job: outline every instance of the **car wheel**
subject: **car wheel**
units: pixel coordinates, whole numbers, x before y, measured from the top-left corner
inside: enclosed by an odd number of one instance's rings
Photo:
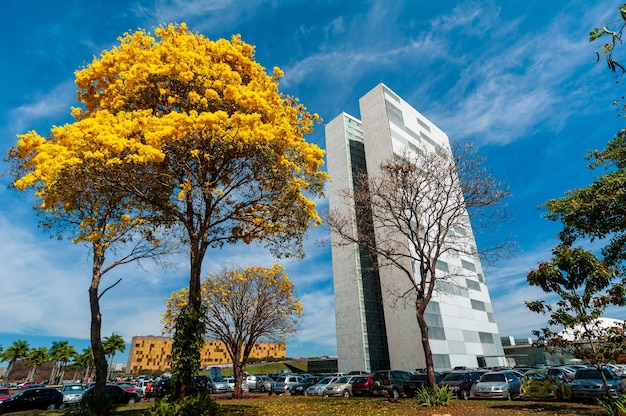
[[[136,399],[135,398],[131,398],[128,400],[128,404],[134,404],[136,403]]]
[[[211,394],[215,393],[214,392],[214,390],[212,386],[209,386],[208,388],[208,392]]]
[[[349,390],[345,389],[343,392],[343,397],[349,397],[351,396]]]
[[[51,403],[53,404],[49,404],[47,407],[47,410],[54,410],[56,407],[54,403]]]
[[[394,388],[390,392],[390,397],[394,398],[395,399],[400,398],[400,394],[398,390]]]
[[[266,389],[264,385],[263,384],[260,388],[260,392],[263,393],[267,390]]]
[[[507,400],[511,401],[512,399],[512,395],[510,390],[507,390],[506,397]]]
[[[470,395],[468,390],[462,390],[460,395],[463,400],[468,400]]]

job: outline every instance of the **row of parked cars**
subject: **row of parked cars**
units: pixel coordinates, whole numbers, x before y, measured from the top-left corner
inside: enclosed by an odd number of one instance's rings
[[[578,365],[568,366],[533,368],[529,367],[492,369],[465,369],[435,374],[437,385],[448,385],[459,399],[512,399],[517,398],[535,400],[577,400],[593,399],[607,396],[600,371],[594,366]],[[288,392],[292,395],[333,396],[386,395],[393,398],[398,398],[402,396],[413,397],[420,388],[428,385],[426,373],[422,371],[385,370],[366,374],[330,375],[282,375],[272,380],[269,376],[248,376],[247,382],[251,390],[281,394]],[[626,391],[626,369],[612,365],[605,365],[603,370],[611,395]]]

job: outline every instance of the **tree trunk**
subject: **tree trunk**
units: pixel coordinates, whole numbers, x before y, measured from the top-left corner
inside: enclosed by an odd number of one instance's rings
[[[243,397],[243,393],[242,386],[244,378],[245,372],[245,364],[241,357],[241,351],[239,347],[233,351],[233,361],[234,385],[234,389],[232,397],[234,399],[239,399]]]
[[[418,323],[421,333],[421,341],[425,356],[426,366],[428,385],[433,389],[437,386],[435,374],[431,346],[428,337],[428,326],[425,319],[423,315],[418,309],[416,313]]]
[[[102,261],[98,258],[94,258],[93,272],[92,277],[92,283],[89,290],[89,295],[91,315],[91,320],[90,335],[96,373],[96,382],[94,390],[95,397],[104,396],[107,374],[107,363],[106,358],[102,344],[101,335],[101,316],[99,304],[99,285],[101,277],[100,270],[101,272]]]

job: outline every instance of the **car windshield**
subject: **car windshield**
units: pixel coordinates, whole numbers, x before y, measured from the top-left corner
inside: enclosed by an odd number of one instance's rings
[[[287,377],[277,377],[275,380],[275,381],[280,383],[285,382],[286,378]]]
[[[221,376],[217,376],[212,378],[212,380],[215,382],[225,382],[226,380]]]
[[[320,380],[318,384],[328,384],[332,382],[333,378],[331,377],[327,377]]]
[[[83,386],[81,385],[65,385],[62,390],[62,391],[66,392],[71,391],[81,391],[83,390]]]
[[[345,377],[341,377],[335,382],[340,383],[348,383],[350,381],[351,377],[349,377],[343,376]]]
[[[505,382],[506,379],[504,374],[498,373],[492,374],[486,373],[488,374],[484,374],[480,379],[480,382]]]
[[[595,379],[599,380],[602,379],[600,372],[596,369],[586,369],[582,370],[582,369],[577,371],[575,375],[575,379]],[[609,372],[604,372],[607,377],[607,378],[611,378],[609,374],[606,374]]]
[[[460,381],[464,380],[465,377],[464,373],[449,373],[444,377],[443,381]]]
[[[365,383],[367,381],[367,377],[357,377],[354,379],[354,383]]]
[[[538,373],[530,372],[532,373],[527,372],[524,376],[523,378],[526,380],[536,380],[541,381],[546,380],[547,377],[545,373]]]

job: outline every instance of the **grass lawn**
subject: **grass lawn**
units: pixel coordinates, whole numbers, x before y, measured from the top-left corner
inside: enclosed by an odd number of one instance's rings
[[[561,402],[473,400],[465,401],[453,399],[449,406],[433,408],[419,406],[415,399],[405,399],[390,400],[385,397],[343,398],[264,396],[238,400],[226,399],[218,399],[218,403],[222,406],[223,416],[318,416],[335,415],[358,416],[515,416],[553,416],[557,415],[580,416],[602,416],[600,405],[591,403]],[[116,416],[141,416],[153,403],[144,403],[120,406],[116,411]],[[61,410],[28,412],[19,413],[22,416],[68,416],[73,413],[70,409]]]
[[[238,400],[219,400],[225,415],[232,416],[256,415],[277,416],[298,415],[304,416],[341,415],[376,416],[380,415],[389,416],[424,415],[432,416],[436,415],[465,416],[503,416],[526,415],[550,416],[559,415],[584,416],[598,416],[603,415],[598,405],[589,403],[555,402],[472,400],[468,401],[454,400],[447,407],[429,408],[420,406],[415,399],[406,399],[390,400],[384,397],[366,398],[331,398],[309,397],[269,397]]]

